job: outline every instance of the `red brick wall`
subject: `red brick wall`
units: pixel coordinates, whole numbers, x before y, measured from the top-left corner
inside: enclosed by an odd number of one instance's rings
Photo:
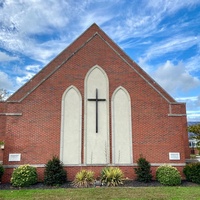
[[[76,173],[83,169],[91,170],[94,171],[95,175],[95,178],[99,177],[103,168],[102,166],[90,166],[86,167],[65,167],[64,169],[66,170],[67,174],[67,180],[69,181],[73,181],[75,177]],[[127,167],[128,166],[120,166],[119,168],[121,169],[124,174],[124,178],[127,179],[135,180],[136,178],[136,176],[134,170],[135,167],[131,166]],[[6,169],[6,170],[3,176],[2,181],[4,183],[10,182],[10,179],[12,175],[13,169]],[[38,182],[43,182],[44,178],[44,168],[37,168],[38,180]],[[156,178],[156,170],[158,167],[153,166],[151,167],[153,178],[154,181]],[[183,173],[183,167],[175,167],[180,171],[182,179],[185,179],[185,177]]]
[[[4,114],[6,111],[6,103],[4,102],[0,102],[0,140],[4,140],[5,133],[6,121],[6,116]]]
[[[188,153],[186,142],[187,142],[186,122],[186,116],[170,117],[170,102],[174,100],[167,94],[145,73],[124,54],[105,34],[98,30],[103,36],[115,49],[121,53],[122,57],[128,59],[128,64],[97,35],[95,36],[72,56],[57,70],[36,88],[25,98],[21,102],[15,103],[8,103],[8,107],[7,112],[16,113],[22,112],[22,116],[7,116],[6,131],[6,147],[4,151],[4,165],[34,164],[44,164],[55,155],[59,156],[60,148],[61,107],[61,102],[63,93],[69,86],[73,85],[79,89],[83,99],[84,95],[84,80],[87,73],[93,66],[97,64],[105,70],[109,79],[109,100],[117,87],[122,86],[129,92],[131,98],[132,114],[133,156],[134,164],[142,153],[150,163],[184,163]],[[7,101],[19,101],[48,74],[65,60],[68,56],[85,42],[85,40],[89,39],[97,28],[95,25],[85,33],[29,82]],[[8,162],[8,157],[9,153],[22,153],[21,162]],[[185,104],[178,105],[171,109],[173,114],[185,114]],[[180,161],[169,161],[169,152],[180,152],[181,157]],[[70,180],[74,178],[74,174],[81,167],[68,167]],[[133,167],[123,167],[124,171],[127,171],[127,176],[133,176]],[[137,69],[145,77],[146,81],[133,69]],[[110,141],[112,141],[112,127],[110,124]],[[84,118],[82,121],[82,134],[84,134]],[[101,167],[92,167],[98,171]],[[11,169],[9,169],[6,176],[8,177]],[[109,153],[112,155],[112,148]],[[38,169],[41,175],[41,169]],[[149,86],[153,83],[153,87]],[[83,106],[83,114],[84,112],[84,104]]]

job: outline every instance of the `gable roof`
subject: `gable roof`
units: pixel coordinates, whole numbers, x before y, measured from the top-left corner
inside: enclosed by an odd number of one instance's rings
[[[115,43],[95,24],[93,24],[82,34],[72,43],[65,49],[55,58],[49,63],[39,72],[31,79],[19,89],[11,96],[7,99],[7,102],[20,102],[24,99],[38,87],[53,74],[65,63],[71,58],[81,49],[95,37],[97,36],[101,38],[103,42],[104,42],[127,64],[143,79],[157,92],[169,103],[175,103],[176,101],[158,84],[140,67]]]

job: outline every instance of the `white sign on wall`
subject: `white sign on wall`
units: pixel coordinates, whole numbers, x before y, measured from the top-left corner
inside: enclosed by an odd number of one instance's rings
[[[169,160],[180,160],[180,153],[178,152],[170,152],[169,155]]]
[[[16,154],[18,153],[14,154],[9,154],[9,161],[21,161],[21,154]]]

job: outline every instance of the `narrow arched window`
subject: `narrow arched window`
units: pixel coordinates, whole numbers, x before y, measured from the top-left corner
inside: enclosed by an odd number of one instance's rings
[[[82,122],[82,100],[81,95],[77,88],[73,86],[70,86],[64,93],[62,99],[62,112],[61,133],[61,138],[60,153],[60,157],[63,163],[66,164],[72,165],[81,164],[81,132],[82,126],[81,128]]]
[[[118,87],[114,92],[112,96],[112,148],[112,158],[113,164],[130,164],[133,162],[132,155],[132,134],[131,113],[131,105],[130,96],[126,89],[122,87]]]

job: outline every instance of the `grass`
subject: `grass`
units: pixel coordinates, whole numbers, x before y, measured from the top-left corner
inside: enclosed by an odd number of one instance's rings
[[[190,199],[195,200],[200,199],[200,187],[147,187],[133,188],[135,187],[127,188],[104,188],[95,188],[73,189],[33,189],[9,190],[0,190],[0,200],[13,200],[17,199],[24,200],[64,200],[88,200],[101,199],[112,200],[110,199],[117,200],[124,200],[135,199],[139,200],[146,199],[150,199],[154,200],[156,199],[163,200],[167,199],[168,200],[172,199],[175,200],[181,199],[179,200]]]

